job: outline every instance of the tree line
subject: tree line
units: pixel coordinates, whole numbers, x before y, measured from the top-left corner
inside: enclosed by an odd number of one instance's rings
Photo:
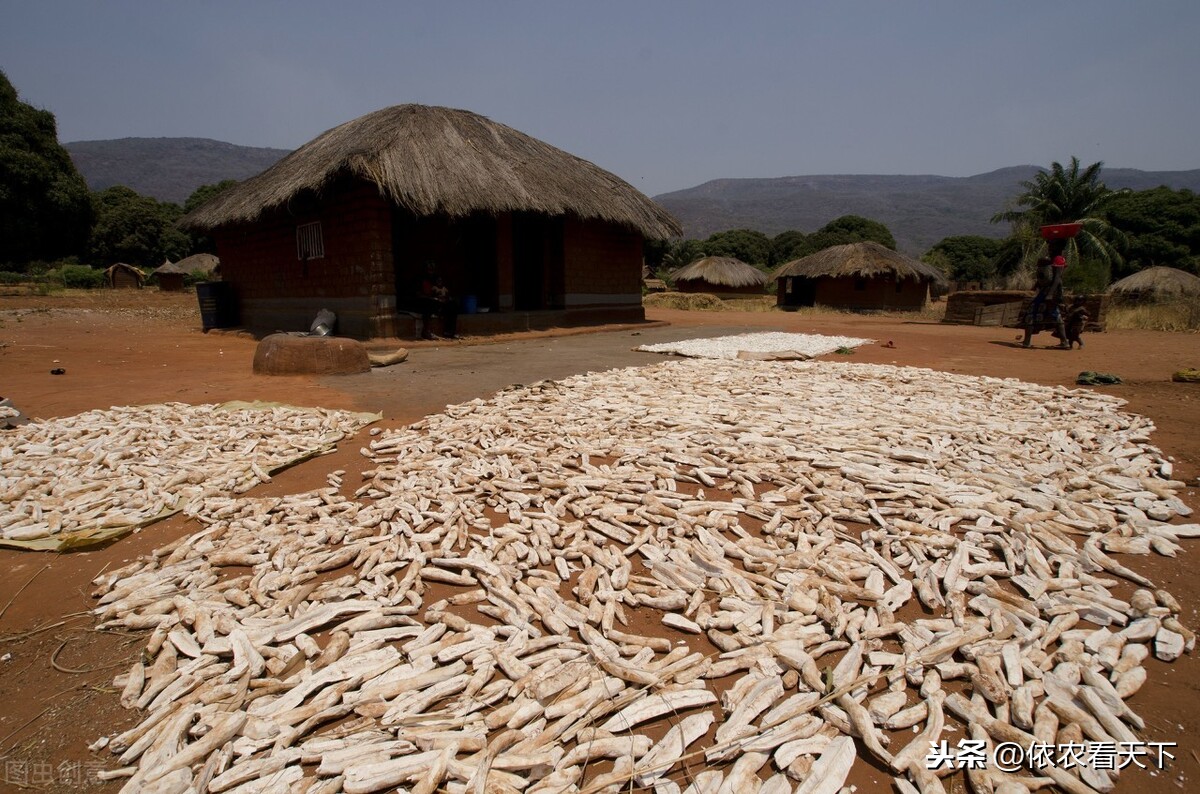
[[[185,233],[176,226],[179,218],[237,182],[230,180],[197,189],[183,205],[158,201],[121,185],[91,192],[58,139],[54,114],[22,102],[7,76],[0,70],[0,271],[33,272],[64,261],[102,268],[120,261],[148,269],[199,252],[213,252],[212,241],[202,235]],[[1165,265],[1200,274],[1200,197],[1191,191],[1162,187],[1139,191],[1109,189],[1100,179],[1102,162],[1085,167],[1073,156],[1065,166],[1057,162],[1019,186],[1021,191],[991,220],[1009,224],[1009,234],[1001,239],[978,236],[948,236],[925,252],[921,259],[940,268],[951,280],[977,282],[989,287],[1019,285],[1046,248],[1037,228],[1049,223],[1080,222],[1084,228],[1068,247],[1067,287],[1081,291],[1102,290],[1109,282],[1150,266]],[[845,215],[812,232],[790,229],[772,237],[749,228],[720,231],[702,240],[646,241],[646,264],[661,277],[704,256],[731,256],[769,272],[786,263],[838,244],[872,240],[895,250],[895,238],[883,223],[856,215]]]
[[[1085,167],[1074,157],[1065,166],[1057,162],[1021,185],[1008,208],[996,213],[992,222],[1009,224],[1009,233],[1004,239],[970,235],[945,237],[923,254],[920,259],[941,269],[951,281],[977,283],[986,288],[1028,285],[1033,265],[1048,250],[1038,231],[1042,225],[1081,222],[1082,230],[1067,246],[1067,287],[1076,291],[1101,291],[1111,282],[1152,266],[1170,266],[1200,275],[1200,195],[1163,186],[1147,190],[1110,190],[1100,179],[1101,161]],[[793,229],[771,237],[752,229],[723,230],[703,239],[647,242],[646,262],[661,278],[704,256],[731,256],[769,272],[786,263],[834,245],[872,240],[895,250],[895,239],[883,223],[848,214],[809,234]]]
[[[214,251],[211,239],[181,231],[175,223],[185,214],[235,183],[234,179],[198,188],[183,205],[160,201],[119,185],[91,192],[58,139],[54,114],[22,102],[6,75],[0,71],[0,271],[27,273],[57,265],[85,263],[100,268],[119,262],[154,269],[168,259],[175,261],[194,253]]]

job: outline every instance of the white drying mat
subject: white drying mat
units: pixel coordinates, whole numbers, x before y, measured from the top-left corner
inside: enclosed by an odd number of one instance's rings
[[[826,354],[842,348],[854,348],[875,341],[870,339],[840,336],[775,332],[762,332],[639,346],[638,351],[679,355],[689,357],[723,359],[773,357],[809,358]],[[764,355],[738,356],[743,353]]]

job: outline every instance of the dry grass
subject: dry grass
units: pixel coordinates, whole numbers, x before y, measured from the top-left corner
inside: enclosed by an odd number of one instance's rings
[[[1134,329],[1168,331],[1200,331],[1200,304],[1193,300],[1176,300],[1167,302],[1110,306],[1106,314],[1106,328],[1111,329]]]
[[[643,305],[647,307],[694,311],[776,312],[781,310],[777,308],[776,297],[771,295],[723,300],[709,293],[690,293],[664,292],[648,294],[643,299]],[[824,306],[800,307],[787,313],[803,316],[818,316],[841,315],[848,317],[866,314],[910,320],[940,321],[944,317],[946,305],[944,301],[929,304],[919,312],[884,311],[858,312]]]
[[[723,305],[722,309],[726,311],[753,312],[766,312],[777,311],[777,298],[771,295],[753,297],[730,299],[722,301]]]
[[[650,307],[682,310],[703,311],[723,311],[723,302],[714,295],[706,293],[693,293],[663,292],[649,294],[643,297],[643,306]]]
[[[303,195],[322,193],[345,175],[374,184],[389,202],[422,217],[440,213],[457,219],[478,212],[495,216],[506,212],[527,211],[552,216],[567,215],[602,220],[635,230],[650,238],[671,238],[683,232],[678,220],[622,179],[598,166],[506,126],[465,110],[407,104],[376,111],[330,129],[261,173],[225,191],[186,216],[182,222],[188,229],[209,230],[225,225],[251,222]]]

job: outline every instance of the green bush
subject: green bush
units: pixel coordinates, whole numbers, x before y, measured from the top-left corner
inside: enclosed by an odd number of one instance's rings
[[[0,271],[0,284],[10,285],[15,284],[21,284],[26,282],[36,280],[22,273],[7,271]]]
[[[189,273],[184,275],[183,282],[185,289],[192,288],[198,283],[205,282],[213,280],[213,276],[208,273]]]
[[[107,282],[103,271],[87,266],[66,264],[59,268],[46,273],[46,278],[52,281],[57,281],[67,288],[84,289],[92,289],[104,287]]]

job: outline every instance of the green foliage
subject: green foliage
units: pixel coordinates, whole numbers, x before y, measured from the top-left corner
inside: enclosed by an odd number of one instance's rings
[[[771,242],[772,255],[771,266],[777,267],[791,261],[811,255],[831,246],[872,241],[894,250],[897,244],[889,229],[882,223],[856,215],[844,215],[830,222],[817,231],[807,235],[797,230],[790,230],[779,234]]]
[[[0,285],[10,285],[27,283],[33,280],[33,277],[23,273],[0,270]]]
[[[780,265],[835,245],[864,241],[875,241],[895,250],[896,242],[890,231],[882,223],[854,215],[848,215],[834,220],[809,236],[797,230],[786,231],[772,238],[758,231],[750,229],[736,229],[714,233],[703,241],[691,239],[677,240],[669,244],[661,260],[662,273],[669,273],[706,256],[732,257],[770,272]],[[651,264],[650,249],[646,247],[646,262]]]
[[[89,266],[66,264],[56,269],[46,272],[45,279],[51,282],[61,283],[65,287],[77,289],[92,289],[104,287],[107,282],[103,271]]]
[[[922,257],[923,261],[938,267],[950,278],[957,281],[978,281],[990,284],[998,276],[996,260],[1004,244],[1001,240],[971,235],[948,237],[936,244]]]
[[[672,250],[672,241],[664,239],[643,239],[643,261],[652,273],[658,273],[663,267],[666,258]]]
[[[213,279],[213,275],[206,273],[186,273],[183,278],[183,285],[185,289],[194,287],[196,284],[209,281]]]
[[[771,263],[771,240],[764,233],[749,229],[736,229],[714,233],[702,245],[707,256],[733,257],[743,262],[761,267],[768,267]]]
[[[661,275],[666,276],[698,259],[702,258],[707,255],[702,241],[691,239],[681,239],[673,242],[663,259],[662,264]]]
[[[812,252],[809,248],[807,235],[797,230],[788,230],[777,235],[771,240],[772,254],[772,267],[778,267],[789,262],[807,255]]]
[[[1079,159],[1072,156],[1069,167],[1053,161],[1049,171],[1041,171],[1032,179],[1019,184],[1025,190],[1014,199],[1015,206],[1025,209],[1011,208],[993,215],[992,222],[1009,222],[1022,243],[1021,264],[1027,268],[1048,250],[1046,244],[1036,233],[1040,226],[1062,223],[1080,223],[1084,226],[1077,236],[1068,240],[1065,254],[1070,262],[1076,263],[1084,259],[1100,261],[1109,267],[1119,266],[1122,259],[1117,247],[1123,244],[1123,236],[1104,216],[1109,205],[1119,193],[1110,190],[1099,178],[1103,163],[1097,162],[1081,170]]]
[[[183,206],[184,214],[190,213],[221,193],[238,184],[238,180],[232,179],[226,179],[214,184],[208,184],[200,186],[188,197]]]
[[[50,112],[37,109],[19,100],[17,92],[4,73],[0,71],[0,262],[23,263],[37,259],[48,259],[81,252],[92,217],[87,188],[65,149],[58,143],[55,118]]]
[[[1111,281],[1111,269],[1108,263],[1097,259],[1084,259],[1070,265],[1063,275],[1063,285],[1066,291],[1073,293],[1094,293],[1103,292]]]
[[[876,242],[894,251],[897,244],[889,229],[882,223],[856,215],[844,215],[830,222],[813,234],[808,237],[809,253],[813,253],[835,245],[840,245],[858,242]]]
[[[1125,233],[1124,264],[1115,268],[1115,277],[1124,277],[1147,267],[1159,265],[1180,268],[1200,275],[1200,196],[1189,190],[1173,190],[1167,187],[1160,187],[1149,190],[1123,193],[1112,198],[1107,207],[1107,217],[1112,226]]]
[[[191,239],[174,225],[183,212],[178,205],[143,196],[124,186],[114,186],[93,195],[96,220],[89,243],[89,256],[98,264],[110,265],[119,262],[150,268],[160,266],[164,259],[177,260],[191,253]]]
[[[238,180],[227,179],[214,184],[203,185],[198,188],[188,197],[183,206],[183,214],[190,213],[223,192],[238,184]],[[205,234],[198,232],[188,232],[191,242],[190,253],[216,253],[216,246],[214,241]],[[652,241],[663,243],[664,241]]]

